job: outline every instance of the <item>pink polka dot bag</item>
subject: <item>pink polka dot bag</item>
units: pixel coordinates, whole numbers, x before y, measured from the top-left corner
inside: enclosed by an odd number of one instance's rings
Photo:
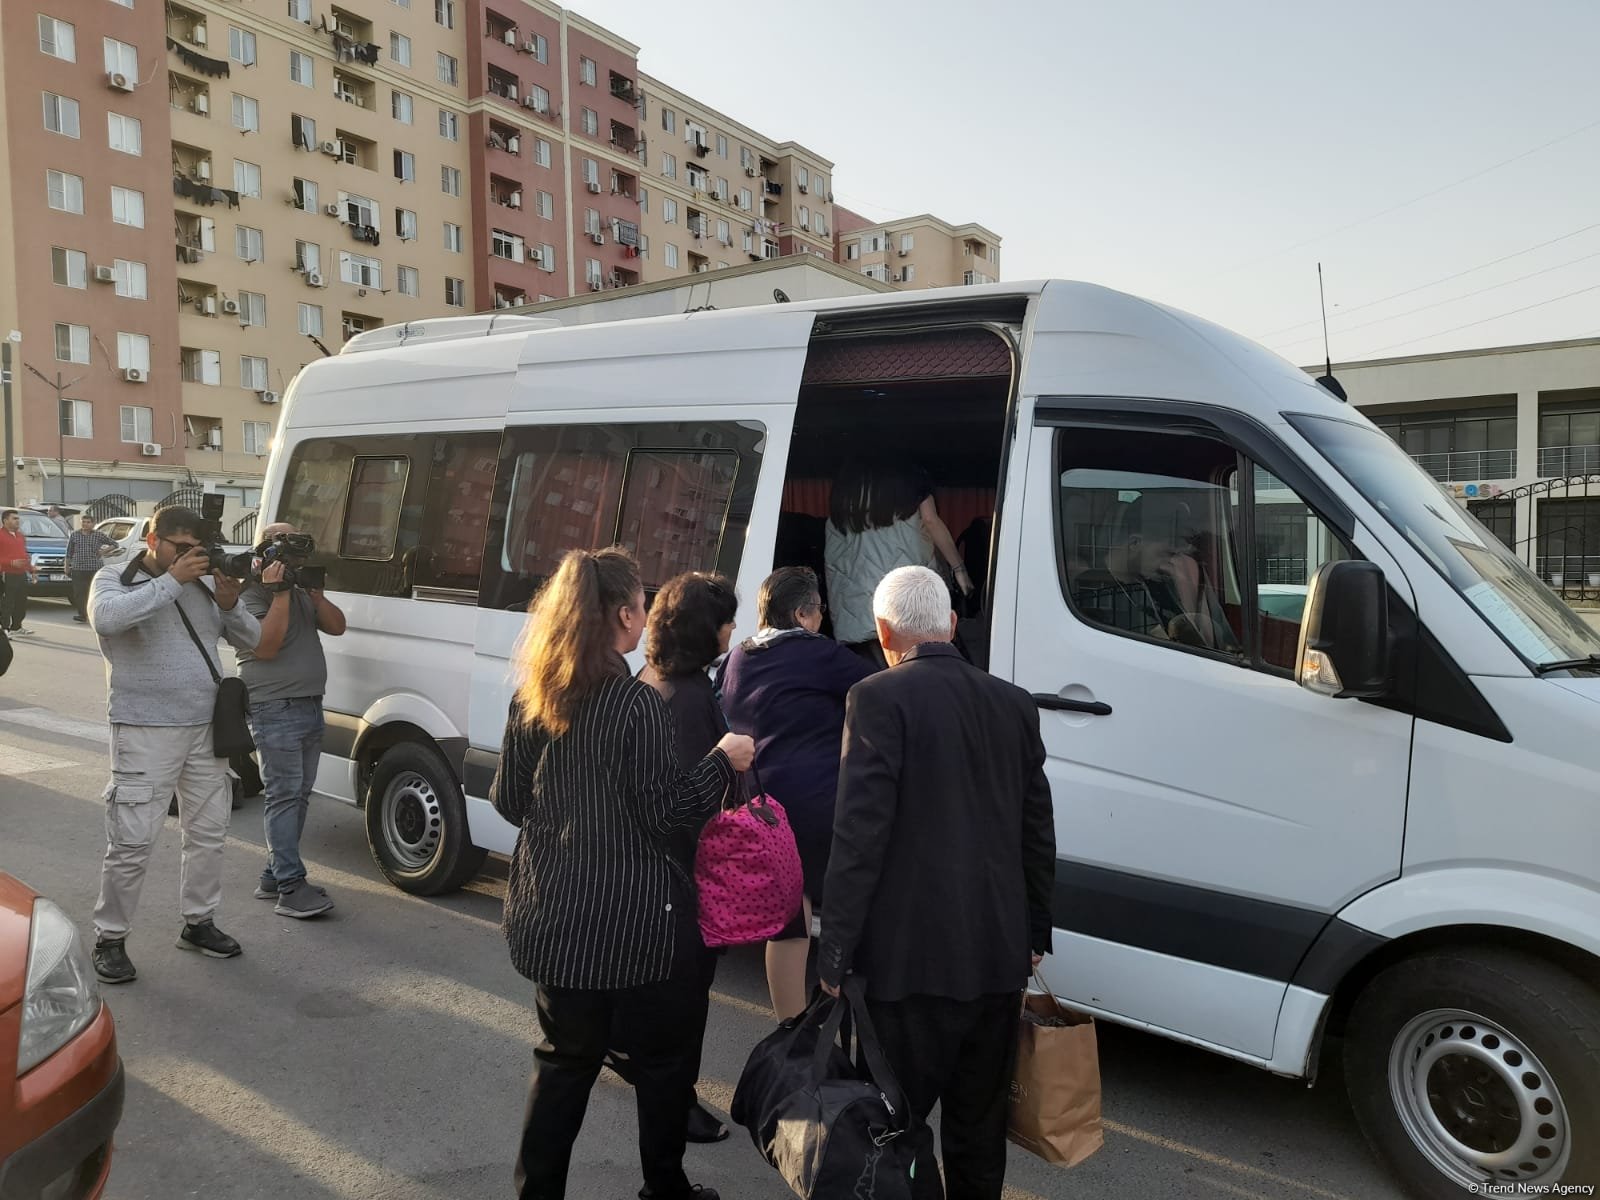
[[[699,903],[699,923],[705,945],[711,948],[765,941],[785,928],[802,906],[803,876],[798,847],[781,803],[765,794],[752,768],[757,794],[746,802],[725,809],[712,818],[700,835],[694,867]]]

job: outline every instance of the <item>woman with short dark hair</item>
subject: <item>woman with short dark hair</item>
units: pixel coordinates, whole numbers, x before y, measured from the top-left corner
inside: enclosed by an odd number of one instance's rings
[[[767,945],[766,962],[769,988],[775,1013],[781,1021],[802,1012],[807,1003],[806,970],[812,911],[823,902],[822,890],[831,842],[846,694],[855,683],[873,673],[872,664],[819,632],[824,614],[816,573],[805,567],[785,567],[768,575],[758,594],[759,632],[735,648],[719,672],[718,686],[731,729],[754,736],[763,781],[768,792],[783,805],[796,838],[804,870],[806,906],[793,922]]]
[[[540,1029],[515,1175],[520,1200],[558,1200],[565,1195],[568,1166],[590,1091],[609,1049],[628,1055],[636,1089],[644,1199],[716,1200],[716,1192],[688,1182],[683,1169],[688,1104],[695,1080],[696,1020],[704,1001],[694,889],[672,854],[673,832],[704,823],[754,755],[750,739],[728,734],[686,770],[678,761],[671,713],[657,691],[633,678],[623,655],[636,649],[645,627],[644,594],[636,562],[623,549],[568,553],[533,602],[513,661],[521,677],[508,719],[502,755],[489,798],[498,813],[520,829],[510,868],[503,924],[515,968],[533,982]]]

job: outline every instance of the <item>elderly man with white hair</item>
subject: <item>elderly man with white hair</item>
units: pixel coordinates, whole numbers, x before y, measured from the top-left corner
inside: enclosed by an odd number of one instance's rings
[[[999,1200],[1004,1186],[1007,1103],[1016,1046],[1021,990],[1051,943],[1055,843],[1052,805],[1036,706],[1029,695],[968,663],[952,644],[956,620],[945,583],[927,567],[895,569],[878,584],[873,601],[876,630],[890,668],[855,685],[848,694],[840,778],[819,959],[822,985],[835,996],[848,972],[862,976],[872,1019],[909,1104],[923,1119],[941,1103],[944,1171],[949,1200]],[[929,1163],[916,1174],[917,1197],[940,1197],[938,1174]]]

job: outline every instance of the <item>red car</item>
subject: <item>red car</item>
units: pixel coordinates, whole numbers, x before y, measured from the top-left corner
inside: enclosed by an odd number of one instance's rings
[[[58,907],[6,873],[0,871],[0,1200],[90,1200],[103,1194],[110,1168],[113,1134],[122,1114],[125,1082],[111,1014],[102,1001],[93,968],[74,925]]]

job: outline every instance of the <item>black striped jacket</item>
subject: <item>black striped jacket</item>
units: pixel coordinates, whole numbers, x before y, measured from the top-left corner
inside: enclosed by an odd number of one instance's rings
[[[503,926],[514,966],[523,975],[545,986],[590,989],[624,988],[667,979],[673,961],[675,928],[693,928],[692,920],[679,925],[672,906],[693,903],[693,885],[670,855],[672,832],[702,826],[737,779],[730,762],[719,749],[680,772],[670,709],[655,689],[624,674],[608,677],[580,707],[568,732],[555,740],[524,720],[514,702],[490,799],[497,812],[520,829],[511,863]]]

